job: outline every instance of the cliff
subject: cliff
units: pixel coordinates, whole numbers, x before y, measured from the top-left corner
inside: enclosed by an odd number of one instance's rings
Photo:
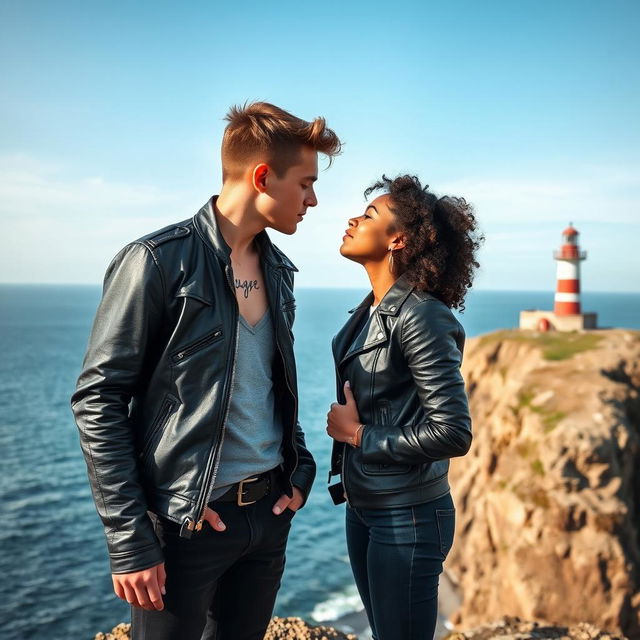
[[[506,615],[567,625],[587,622],[635,638],[640,638],[640,375],[640,333],[626,330],[604,330],[572,334],[541,334],[523,331],[497,332],[467,341],[463,371],[467,382],[474,427],[474,442],[467,456],[451,461],[451,482],[457,509],[456,539],[446,565],[464,600],[452,619],[458,630],[486,623]]]

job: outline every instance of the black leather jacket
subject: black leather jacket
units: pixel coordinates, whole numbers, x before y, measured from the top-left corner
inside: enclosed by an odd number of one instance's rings
[[[367,329],[357,334],[365,319],[373,299],[372,293],[352,312],[352,316],[332,341],[336,369],[338,400],[344,404],[343,383],[349,379],[363,426],[360,448],[334,442],[329,476],[341,474],[341,482],[329,488],[335,504],[346,501],[356,508],[378,508],[404,506],[430,501],[448,493],[449,458],[464,455],[469,449],[472,437],[468,403],[460,370],[464,341],[463,328],[444,304],[430,294],[416,290],[401,276],[387,293],[373,313]]]
[[[167,227],[127,245],[113,260],[106,273],[102,300],[96,316],[82,370],[72,402],[96,506],[105,528],[113,573],[122,573],[145,569],[162,562],[163,556],[147,510],[181,524],[181,535],[189,537],[202,526],[202,516],[216,478],[234,373],[238,314],[229,250],[217,227],[212,199],[191,219]],[[273,373],[276,410],[283,423],[284,489],[291,496],[293,484],[307,496],[314,478],[316,468],[298,423],[297,381],[291,328],[294,320],[293,273],[297,269],[270,241],[265,231],[256,237],[275,334],[277,353]]]

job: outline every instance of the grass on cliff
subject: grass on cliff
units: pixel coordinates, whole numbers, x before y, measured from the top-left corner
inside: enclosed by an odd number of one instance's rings
[[[522,409],[527,408],[540,415],[543,425],[545,433],[549,433],[555,429],[559,422],[563,420],[567,414],[562,411],[553,411],[542,406],[534,405],[532,402],[535,396],[534,390],[525,390],[518,393],[518,404],[510,407],[514,416],[518,417]]]
[[[550,433],[554,429],[555,429],[559,422],[565,418],[567,414],[562,411],[553,411],[542,416],[542,420],[544,427],[544,433]]]
[[[560,332],[539,333],[535,332],[518,330],[503,330],[483,336],[480,341],[481,345],[488,344],[503,340],[507,340],[531,344],[542,349],[544,359],[551,361],[559,361],[567,359],[578,353],[596,348],[603,337],[594,333]]]
[[[539,459],[535,459],[531,464],[531,468],[532,470],[536,475],[543,476],[545,475],[545,471],[544,466],[541,460]]]

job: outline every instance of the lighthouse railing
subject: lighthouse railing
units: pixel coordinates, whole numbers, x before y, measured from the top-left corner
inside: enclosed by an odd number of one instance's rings
[[[587,251],[575,251],[569,252],[561,250],[554,250],[553,255],[554,259],[559,260],[585,260],[587,257]]]

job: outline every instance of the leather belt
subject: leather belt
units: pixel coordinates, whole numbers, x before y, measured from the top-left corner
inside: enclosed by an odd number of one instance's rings
[[[215,499],[213,502],[236,502],[238,506],[247,506],[254,503],[263,498],[270,493],[273,481],[276,477],[275,470],[270,471],[247,478],[233,485],[221,496]]]

